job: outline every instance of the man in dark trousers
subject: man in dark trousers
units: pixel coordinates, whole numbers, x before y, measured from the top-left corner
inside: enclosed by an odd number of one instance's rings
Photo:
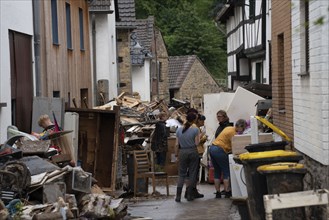
[[[151,148],[153,152],[154,150],[156,157],[156,171],[163,171],[165,165],[166,157],[168,149],[168,137],[169,135],[167,131],[166,125],[166,121],[168,118],[167,114],[165,112],[161,112],[158,116],[159,120],[155,125],[155,129],[153,135],[151,139]]]

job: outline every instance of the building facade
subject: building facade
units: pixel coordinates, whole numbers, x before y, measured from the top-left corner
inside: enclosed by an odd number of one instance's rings
[[[270,39],[271,35],[270,30],[271,19],[270,0],[228,0],[226,2],[216,16],[216,21],[218,25],[225,24],[226,28],[227,46],[228,88],[235,90],[239,86],[252,82],[255,82],[263,84],[271,84],[270,57]]]
[[[94,103],[97,105],[101,105],[106,103],[114,98],[118,96],[118,73],[117,50],[116,22],[119,16],[119,11],[117,11],[117,1],[111,0],[105,1],[94,1],[90,8],[90,22],[91,26],[90,30],[91,42],[91,49],[92,69],[94,93]]]
[[[61,0],[53,0],[49,1],[35,1],[40,9],[40,17],[35,19],[35,25],[39,26],[38,32],[35,34],[40,36],[40,46],[35,52],[40,54],[40,62],[36,72],[37,78],[39,81],[36,85],[37,96],[52,97],[59,97],[64,99],[67,107],[78,107],[87,108],[92,106],[92,91],[90,39],[89,32],[89,9],[88,1],[84,0],[69,1]]]
[[[272,85],[272,105],[273,123],[278,126],[285,133],[292,139],[294,135],[293,130],[293,108],[292,85],[292,77],[291,54],[291,46],[292,48],[291,39],[291,0],[283,0],[281,1],[272,1],[272,38],[271,42],[272,48]]]
[[[132,94],[132,67],[131,63],[132,63],[130,54],[131,46],[131,41],[130,37],[132,32],[136,27],[135,4],[134,0],[125,0],[121,1],[118,1],[119,21],[116,22],[117,45],[118,63],[118,93],[125,92]]]
[[[7,126],[12,125],[16,125],[20,131],[31,132],[32,106],[32,102],[35,91],[33,91],[35,78],[33,71],[34,54],[33,47],[33,4],[31,0],[26,1],[0,1],[0,19],[1,23],[0,28],[0,125],[0,143],[4,143],[7,139]]]
[[[307,189],[329,188],[329,179],[328,175],[329,163],[329,96],[329,19],[328,15],[329,1],[293,1],[291,12],[292,54],[291,52],[292,64],[292,80],[293,102],[294,145],[296,149],[304,154],[307,167],[313,178],[309,176],[304,179],[306,184]],[[308,209],[308,215],[316,219],[327,219],[329,215],[324,207],[313,207]]]
[[[131,45],[132,75],[133,92],[138,92],[141,96],[142,100],[148,101],[159,100],[164,100],[169,103],[168,74],[168,55],[165,44],[160,31],[155,25],[155,21],[153,16],[150,16],[146,19],[136,19],[136,27],[131,36],[132,43]]]
[[[220,87],[210,73],[203,64],[199,58],[195,55],[189,55],[185,56],[175,56],[169,57],[169,85],[170,99],[175,98],[180,100],[187,101],[195,108],[201,111],[203,110],[203,102],[204,94],[211,93],[218,93],[223,91],[223,88]]]

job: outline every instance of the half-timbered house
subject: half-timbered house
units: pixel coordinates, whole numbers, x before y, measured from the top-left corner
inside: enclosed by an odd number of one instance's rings
[[[223,4],[216,17],[217,25],[226,24],[227,47],[228,87],[231,89],[235,89],[240,86],[250,82],[255,82],[265,84],[270,84],[271,82],[270,60],[269,56],[270,52],[270,38],[271,40],[270,29],[271,17],[270,4],[270,0],[227,0],[226,4]]]

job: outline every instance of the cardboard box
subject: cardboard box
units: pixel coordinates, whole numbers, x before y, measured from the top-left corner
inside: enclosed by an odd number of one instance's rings
[[[232,153],[235,155],[239,155],[239,154],[247,152],[248,151],[244,149],[247,145],[251,144],[251,134],[245,134],[243,135],[235,135],[232,139]],[[273,141],[273,134],[271,133],[259,133],[259,143],[269,142]]]

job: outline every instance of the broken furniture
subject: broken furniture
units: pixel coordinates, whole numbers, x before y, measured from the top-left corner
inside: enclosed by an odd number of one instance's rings
[[[165,178],[166,180],[167,196],[169,196],[169,189],[168,176],[166,172],[153,172],[151,168],[152,166],[149,159],[148,153],[144,150],[135,150],[134,153],[134,196],[136,196],[137,190],[137,181],[140,177],[141,178],[145,179],[152,178],[153,193],[155,193],[155,179],[158,178]]]
[[[301,191],[299,192],[285,193],[274,195],[275,194],[265,195],[263,196],[264,200],[264,204],[266,215],[266,220],[272,220],[272,214],[273,210],[277,210],[281,209],[301,207],[309,206],[326,205],[327,207],[327,213],[329,210],[329,191],[326,189],[319,189],[317,190]]]
[[[92,173],[94,178],[98,181],[98,186],[114,191],[116,184],[116,177],[118,157],[119,121],[119,107],[114,106],[113,110],[84,109],[80,108],[73,108],[65,110],[68,112],[75,112],[79,114],[79,126],[78,141],[79,145],[78,154],[78,159],[84,171]]]

